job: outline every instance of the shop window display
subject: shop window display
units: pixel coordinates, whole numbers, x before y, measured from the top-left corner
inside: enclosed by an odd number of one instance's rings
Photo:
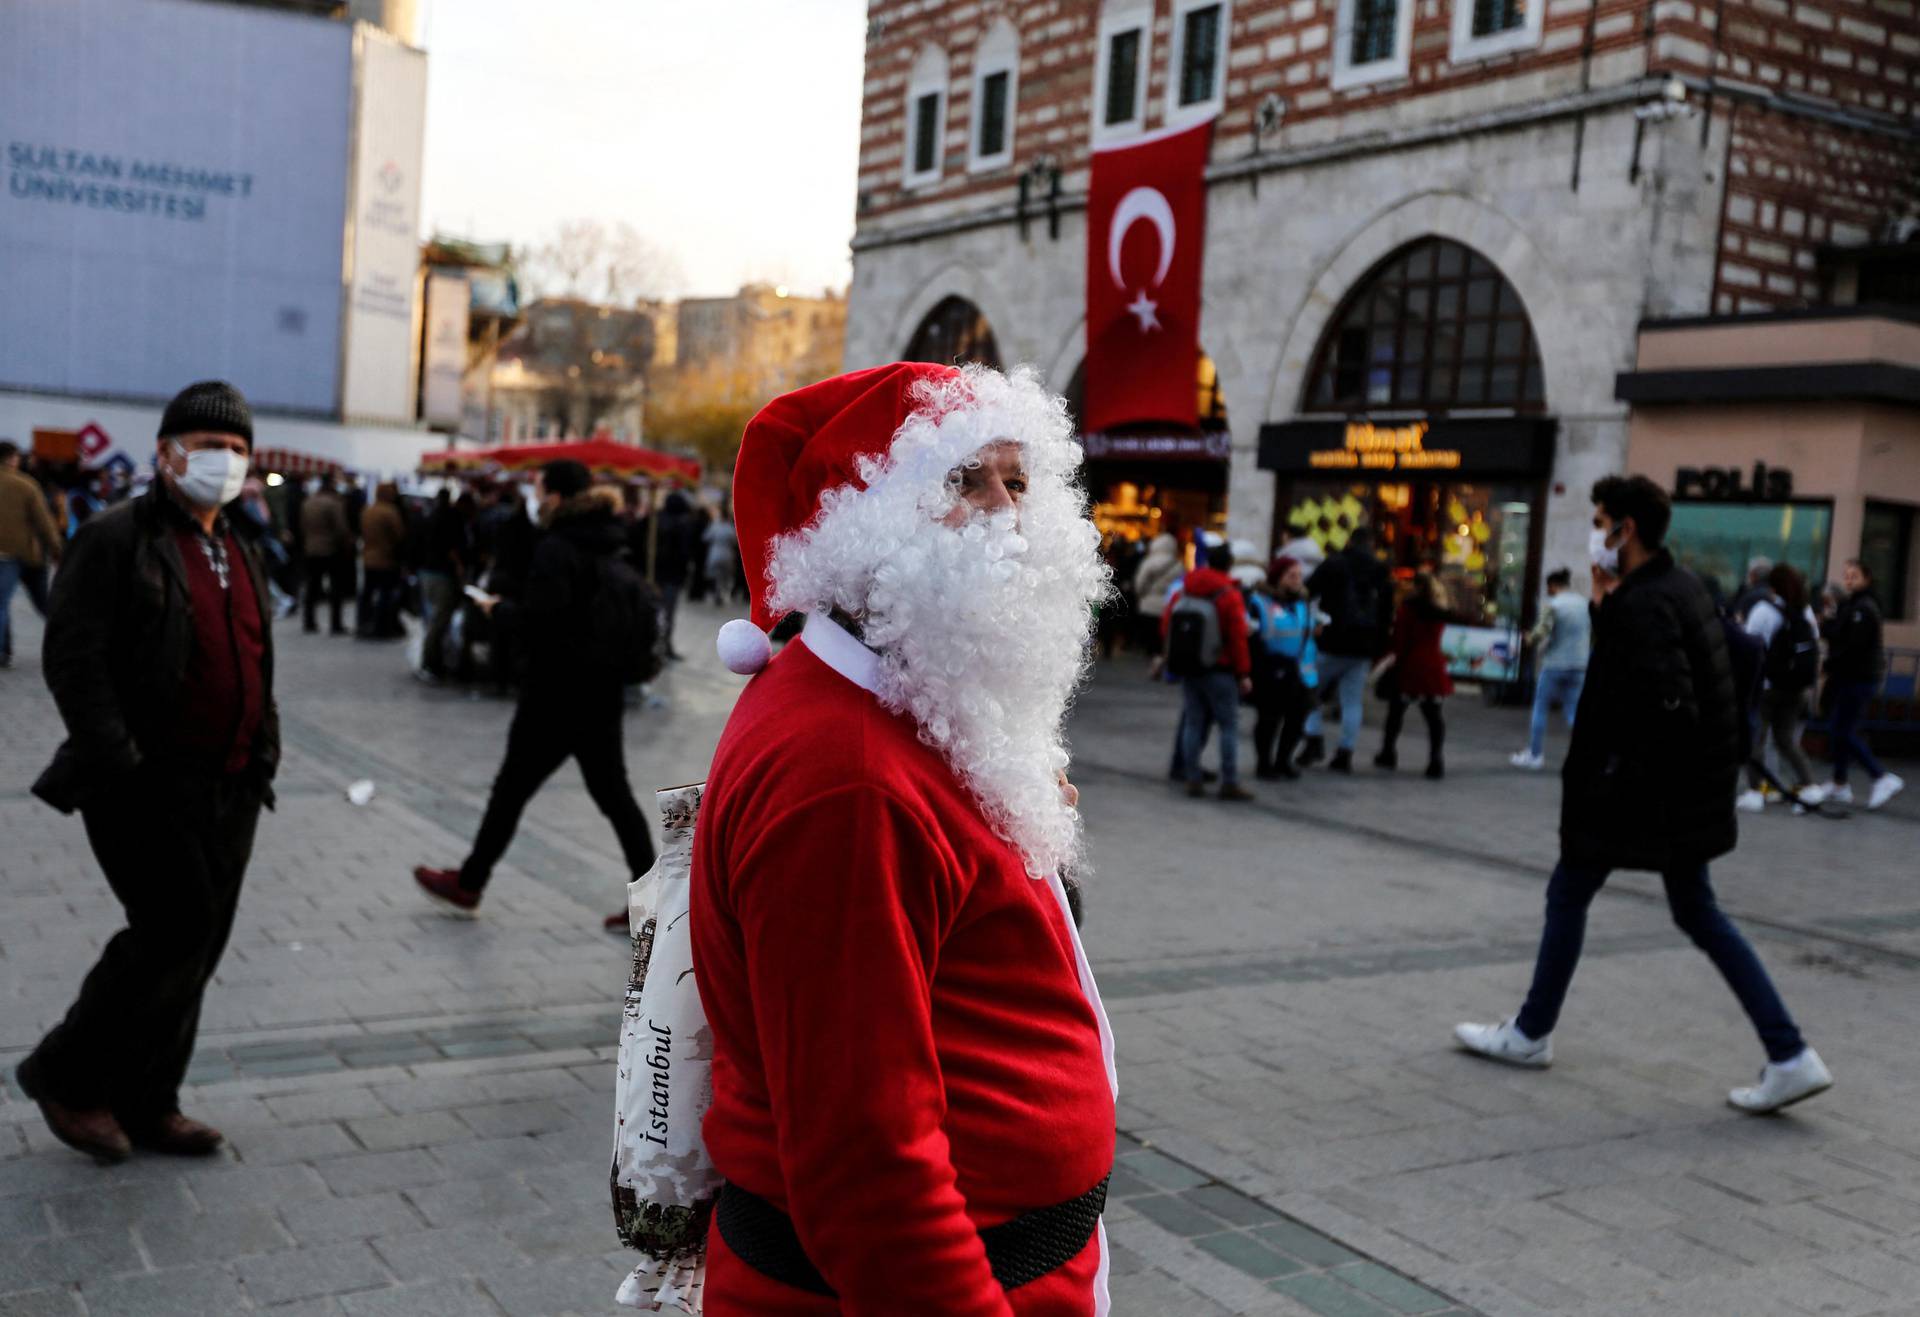
[[[1290,534],[1310,536],[1329,553],[1342,549],[1358,526],[1372,526],[1379,551],[1402,586],[1423,566],[1435,565],[1457,623],[1449,627],[1442,642],[1455,676],[1497,683],[1517,681],[1532,528],[1532,486],[1515,483],[1477,483],[1422,480],[1402,483],[1295,482],[1284,522]]]
[[[1748,563],[1757,557],[1791,564],[1804,574],[1816,592],[1828,579],[1832,512],[1830,504],[1812,502],[1742,503],[1718,502],[1676,502],[1667,539],[1677,561],[1704,577],[1711,577],[1728,600],[1744,587]]]

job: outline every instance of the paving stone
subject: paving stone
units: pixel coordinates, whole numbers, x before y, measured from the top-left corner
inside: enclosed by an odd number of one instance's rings
[[[81,1291],[90,1317],[200,1317],[237,1311],[245,1304],[240,1287],[232,1274],[217,1267],[192,1266],[178,1269],[109,1277],[82,1285]],[[0,1299],[0,1310],[5,1310],[5,1301]]]
[[[1222,1185],[1215,1184],[1182,1191],[1179,1196],[1236,1226],[1250,1226],[1270,1223],[1280,1219],[1281,1214],[1266,1205]]]
[[[1173,1193],[1138,1197],[1128,1200],[1126,1205],[1162,1228],[1178,1235],[1188,1237],[1209,1234],[1220,1230],[1225,1223]]]
[[[295,1240],[280,1228],[270,1211],[250,1210],[230,1212],[218,1212],[144,1221],[137,1227],[141,1243],[155,1266],[165,1268],[224,1261],[253,1254],[272,1252],[292,1246]]]
[[[625,1273],[604,1262],[569,1261],[489,1269],[480,1274],[481,1285],[510,1317],[565,1317],[569,1314],[604,1314],[614,1310],[613,1298]]]
[[[0,1244],[10,1244],[20,1241],[43,1238],[53,1233],[52,1218],[44,1201],[30,1197],[0,1198]],[[0,1182],[5,1178],[4,1164],[0,1163]]]
[[[284,1128],[250,1131],[231,1136],[230,1141],[240,1162],[247,1165],[271,1165],[310,1161],[322,1158],[356,1153],[364,1149],[338,1123],[313,1123]]]
[[[303,1245],[350,1240],[360,1240],[417,1229],[422,1225],[420,1217],[401,1195],[394,1191],[296,1204],[284,1210],[282,1215],[287,1231]]]
[[[1362,1260],[1360,1255],[1322,1234],[1294,1221],[1283,1221],[1252,1228],[1251,1233],[1281,1251],[1313,1267],[1327,1268]]]
[[[78,1317],[83,1312],[77,1290],[68,1287],[38,1289],[11,1293],[4,1293],[4,1285],[0,1283],[0,1311],[8,1317]]]
[[[371,1243],[397,1277],[409,1282],[467,1276],[490,1268],[517,1264],[530,1259],[497,1227],[466,1223],[458,1227],[401,1232],[374,1238]]]
[[[480,1179],[463,1179],[413,1188],[407,1191],[408,1196],[432,1226],[440,1227],[472,1221],[499,1222],[509,1217],[536,1215],[547,1210],[545,1203],[523,1182],[506,1176]]]
[[[426,1152],[421,1150],[405,1150],[336,1158],[319,1163],[315,1169],[334,1192],[341,1195],[353,1195],[414,1187],[445,1179],[447,1171]]]
[[[476,1133],[485,1138],[499,1138],[536,1135],[569,1128],[575,1122],[572,1115],[561,1103],[537,1098],[529,1101],[507,1102],[458,1108],[455,1114]]]
[[[316,1296],[337,1295],[389,1285],[390,1277],[373,1251],[363,1242],[296,1250],[240,1260],[235,1267],[249,1297],[257,1304],[270,1305]]]
[[[1121,1157],[1118,1164],[1130,1173],[1164,1190],[1182,1190],[1197,1187],[1207,1182],[1207,1177],[1157,1151],[1144,1150]]]
[[[541,1260],[602,1252],[619,1244],[610,1201],[586,1204],[570,1204],[554,1211],[507,1222],[501,1227],[504,1234],[532,1259]]]
[[[102,1186],[55,1195],[45,1200],[61,1232],[72,1234],[122,1227],[151,1218],[173,1219],[196,1212],[195,1205],[180,1182],[168,1180],[149,1180],[114,1186],[109,1190]]]
[[[328,1187],[311,1167],[302,1165],[252,1167],[230,1166],[185,1172],[186,1182],[196,1201],[207,1211],[252,1208],[272,1211],[289,1203],[328,1196]]]
[[[1365,1293],[1389,1307],[1404,1314],[1428,1314],[1438,1312],[1452,1306],[1451,1300],[1375,1263],[1367,1262],[1340,1267],[1330,1274],[1346,1284]]]
[[[1306,1273],[1272,1281],[1269,1287],[1323,1317],[1379,1317],[1392,1311],[1333,1279],[1327,1274]]]
[[[1258,1279],[1270,1279],[1295,1273],[1304,1269],[1301,1263],[1273,1249],[1255,1237],[1240,1231],[1228,1231],[1196,1237],[1193,1241],[1199,1248],[1243,1272]]]
[[[311,1092],[272,1096],[264,1099],[265,1104],[278,1120],[291,1125],[322,1121],[336,1121],[391,1114],[370,1089],[356,1087],[328,1089]]]
[[[339,1301],[342,1309],[352,1317],[478,1317],[482,1314],[496,1314],[501,1311],[490,1295],[472,1279],[421,1283],[345,1296]]]
[[[408,1148],[421,1148],[439,1144],[457,1142],[471,1137],[470,1131],[451,1114],[443,1112],[421,1112],[401,1115],[390,1115],[351,1120],[346,1125],[365,1148],[374,1151],[391,1151]]]
[[[88,1279],[145,1269],[132,1236],[126,1228],[28,1241],[0,1251],[0,1294],[79,1282]]]

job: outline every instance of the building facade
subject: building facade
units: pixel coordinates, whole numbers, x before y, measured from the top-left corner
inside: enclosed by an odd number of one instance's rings
[[[847,365],[912,356],[1030,364],[1073,401],[1085,352],[1086,198],[1092,154],[1212,116],[1201,334],[1201,435],[1088,435],[1089,485],[1106,530],[1129,535],[1199,521],[1266,549],[1304,533],[1335,544],[1360,520],[1373,524],[1400,569],[1440,561],[1459,607],[1509,631],[1530,611],[1544,567],[1583,564],[1591,482],[1628,462],[1629,411],[1615,377],[1634,368],[1643,320],[1781,311],[1828,297],[1833,249],[1885,241],[1915,206],[1920,28],[1912,0],[1849,0],[1820,7],[1760,0],[1233,0],[883,0],[870,6]]]

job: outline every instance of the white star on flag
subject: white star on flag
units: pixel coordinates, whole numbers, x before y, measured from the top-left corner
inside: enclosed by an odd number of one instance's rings
[[[1137,295],[1135,300],[1126,307],[1127,311],[1138,319],[1142,333],[1160,328],[1157,316],[1157,304],[1148,297],[1144,287]]]

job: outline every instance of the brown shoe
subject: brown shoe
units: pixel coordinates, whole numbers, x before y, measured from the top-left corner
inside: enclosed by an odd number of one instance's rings
[[[114,1164],[128,1160],[132,1150],[130,1139],[111,1112],[106,1110],[78,1111],[46,1098],[37,1098],[37,1103],[50,1130],[61,1142],[92,1157],[101,1165]]]
[[[1228,784],[1222,786],[1219,792],[1219,799],[1226,801],[1236,801],[1243,802],[1255,800],[1253,794],[1237,784]]]
[[[610,934],[616,934],[624,936],[631,936],[629,914],[625,909],[617,913],[605,917],[603,921],[603,929]]]
[[[171,1112],[146,1125],[135,1127],[128,1136],[133,1145],[144,1150],[179,1156],[207,1156],[215,1153],[224,1141],[223,1135],[217,1129],[186,1117],[178,1112]]]
[[[1187,787],[1187,795],[1191,798],[1203,798],[1206,794],[1206,790],[1204,784],[1200,782],[1190,782]]]
[[[460,884],[460,874],[458,870],[436,869],[424,866],[414,868],[413,876],[421,888],[438,899],[460,909],[470,911],[476,908],[480,901],[480,894],[463,888]]]

